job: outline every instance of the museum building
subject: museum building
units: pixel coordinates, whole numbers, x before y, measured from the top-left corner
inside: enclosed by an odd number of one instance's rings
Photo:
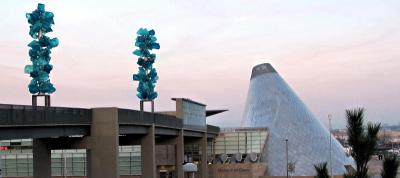
[[[219,127],[206,124],[206,117],[226,111],[227,110],[206,110],[206,105],[184,98],[173,98],[176,104],[176,110],[172,111],[156,113],[116,108],[94,108],[90,109],[13,105],[0,105],[0,165],[2,178],[26,178],[30,177],[39,178],[61,177],[80,178],[84,177],[95,178],[112,178],[123,177],[127,178],[148,177],[177,177],[181,178],[185,177],[184,165],[189,162],[197,165],[197,171],[193,173],[195,177],[208,178],[207,161],[211,154],[212,141],[219,134]]]
[[[334,176],[341,176],[354,167],[354,160],[345,153],[344,149],[337,140],[332,137],[329,130],[312,114],[301,100],[270,64],[261,64],[253,67],[241,128],[220,128],[206,124],[206,117],[226,111],[227,110],[206,110],[206,105],[184,98],[172,98],[176,103],[176,110],[156,113],[151,113],[114,108],[117,113],[118,126],[117,147],[113,153],[116,157],[115,172],[116,177],[134,178],[139,177],[175,177],[182,178],[192,173],[183,171],[183,165],[192,163],[198,167],[192,174],[197,178],[248,178],[293,177],[311,177],[315,175],[314,165],[324,162],[328,163],[329,173],[333,172]],[[50,168],[52,177],[93,177],[90,172],[98,170],[103,166],[95,167],[89,163],[94,160],[88,150],[99,149],[102,156],[108,152],[102,151],[102,144],[96,144],[96,148],[92,146],[88,149],[77,144],[71,140],[93,137],[93,122],[89,131],[82,130],[82,134],[69,134],[56,138],[70,140],[65,143],[73,143],[74,147],[66,149],[56,141],[54,136],[50,136],[51,154]],[[7,178],[22,177],[35,177],[34,157],[35,139],[25,139],[22,133],[9,133],[4,129],[0,129],[6,135],[0,135],[0,148],[1,152],[0,161],[3,176]],[[1,121],[29,120],[34,109],[36,115],[40,107],[0,105],[0,127],[10,126],[10,123],[2,123]],[[48,109],[44,107],[43,112],[55,116],[91,113],[92,122],[96,120],[96,108],[84,110],[52,107]],[[154,166],[154,170],[147,170],[149,165]],[[4,139],[8,136],[14,139]],[[150,132],[151,138],[147,137]],[[64,131],[62,133],[75,131]]]

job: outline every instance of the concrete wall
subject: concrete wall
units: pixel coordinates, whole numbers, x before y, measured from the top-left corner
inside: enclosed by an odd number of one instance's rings
[[[141,176],[122,176],[124,175],[120,176],[120,178],[141,178]],[[67,176],[67,178],[88,178],[85,176]],[[23,177],[17,176],[19,177],[15,177],[9,176],[11,177],[3,177],[6,178],[33,178],[31,177]],[[52,178],[64,178],[64,176],[52,176]]]
[[[262,177],[258,177],[261,178],[286,178],[286,176],[260,176]],[[314,178],[314,176],[288,176],[291,178]],[[343,176],[339,175],[335,175],[334,178],[343,178]]]
[[[175,165],[175,160],[176,162],[175,155],[175,146],[173,145],[156,145],[156,165]]]
[[[241,163],[239,164],[216,164],[208,165],[209,173],[209,178],[258,178],[261,176],[265,175],[265,174],[267,167],[266,163]]]

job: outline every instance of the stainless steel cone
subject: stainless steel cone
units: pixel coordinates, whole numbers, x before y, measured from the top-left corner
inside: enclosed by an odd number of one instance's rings
[[[291,168],[290,175],[297,176],[314,176],[316,172],[313,165],[323,162],[328,162],[328,171],[330,164],[329,157],[330,135],[329,130],[318,120],[313,115],[301,100],[271,65],[267,63],[258,65],[253,68],[248,93],[245,109],[242,122],[242,127],[267,127],[269,134],[265,143],[262,156],[267,163],[268,170],[267,175],[272,176],[286,176],[286,146],[285,139],[288,139],[288,161]],[[347,156],[342,146],[336,139],[332,139],[332,166],[334,175],[342,175],[346,170],[344,165],[353,165],[353,159]]]

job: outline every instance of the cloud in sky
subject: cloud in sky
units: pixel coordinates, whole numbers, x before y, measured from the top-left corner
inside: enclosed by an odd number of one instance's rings
[[[208,104],[208,108],[227,108],[231,111],[209,118],[209,123],[225,126],[239,126],[247,92],[251,69],[254,65],[264,62],[270,62],[297,93],[314,114],[326,124],[329,112],[333,114],[335,127],[344,126],[344,109],[356,106],[367,107],[367,120],[388,123],[397,123],[400,98],[398,90],[400,86],[400,49],[400,1],[389,1],[366,0],[354,1],[313,1],[309,0],[289,1],[276,0],[258,1],[107,1],[71,1],[39,1],[46,4],[46,9],[55,13],[54,31],[48,36],[60,38],[60,46],[52,50],[52,63],[55,67],[50,76],[57,89],[56,93],[52,96],[53,104],[59,106],[87,107],[110,106],[138,109],[138,101],[135,94],[137,84],[130,79],[137,69],[136,57],[130,53],[134,50],[135,33],[139,27],[154,28],[161,48],[157,53],[158,57],[155,65],[161,78],[156,88],[160,95],[156,102],[156,110],[169,110],[175,107],[170,97],[186,97]],[[25,13],[34,10],[38,1],[2,1],[2,10],[0,14],[0,68],[1,74],[0,103],[30,104],[30,98],[27,86],[30,78],[23,73],[23,66],[29,62],[27,45],[30,41]]]

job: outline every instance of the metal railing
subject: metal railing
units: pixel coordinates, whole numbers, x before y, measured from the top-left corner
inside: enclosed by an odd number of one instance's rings
[[[16,105],[0,104],[0,127],[35,126],[43,126],[66,125],[90,125],[92,117],[92,109],[56,107],[50,107],[36,106],[36,107],[24,105]],[[205,130],[206,128],[202,127],[194,128],[194,126],[183,125],[183,120],[169,115],[147,112],[143,112],[143,118],[140,117],[140,111],[125,109],[118,109],[118,122],[121,124],[126,124],[149,125],[154,124],[158,126],[174,128],[178,129],[183,128],[197,130]],[[219,128],[215,126],[207,125],[208,132],[213,133],[219,133]]]
[[[147,112],[143,112],[143,118],[140,117],[140,111],[125,109],[118,109],[118,119],[120,124],[130,124],[145,125],[149,125],[154,124],[157,126],[169,127],[174,128],[182,128],[183,126],[182,120],[172,116],[156,113]]]
[[[36,107],[21,105],[10,105],[0,104],[0,127],[19,126],[35,126],[58,125],[91,125],[92,113],[90,109],[75,108],[53,107],[48,107],[36,106]]]

